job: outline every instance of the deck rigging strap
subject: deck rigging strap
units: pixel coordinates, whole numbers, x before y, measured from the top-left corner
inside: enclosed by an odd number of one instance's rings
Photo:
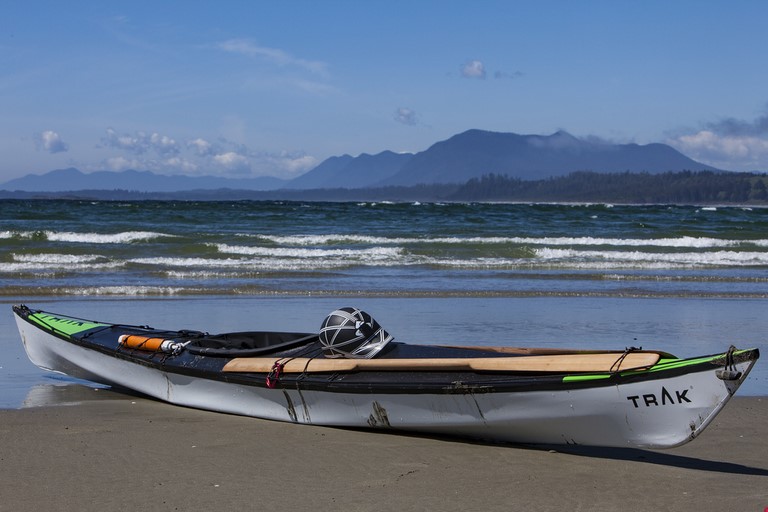
[[[285,364],[280,362],[281,361],[276,361],[270,371],[267,375],[266,380],[266,384],[267,388],[272,389],[276,387]]]
[[[321,349],[310,346],[302,349],[292,356],[279,359],[275,361],[266,378],[266,387],[273,390],[280,382],[280,377],[284,372],[285,365],[298,358],[306,361],[302,375],[306,375],[309,364],[321,353]]]
[[[620,371],[622,364],[630,353],[635,352],[641,351],[643,347],[626,347],[623,353],[614,363],[610,368],[609,373],[614,374]]]
[[[736,369],[736,363],[734,358],[737,348],[733,345],[731,345],[725,355],[725,363],[723,368],[716,370],[716,375],[720,380],[729,381],[737,380],[742,377],[742,373]]]

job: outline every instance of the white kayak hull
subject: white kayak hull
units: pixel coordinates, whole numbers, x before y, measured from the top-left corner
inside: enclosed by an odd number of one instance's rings
[[[684,444],[699,435],[728,401],[749,373],[757,357],[738,361],[726,368],[734,378],[724,379],[718,372],[723,367],[713,364],[710,370],[675,374],[662,378],[626,380],[616,384],[588,386],[576,385],[571,388],[515,391],[486,391],[476,388],[462,392],[462,383],[457,381],[454,392],[346,392],[342,389],[303,389],[299,386],[255,386],[221,378],[193,376],[122,358],[69,341],[66,337],[49,332],[18,316],[18,326],[29,359],[41,368],[100,383],[124,387],[173,404],[221,412],[303,424],[400,430],[468,437],[513,443],[558,444],[654,448],[667,448]]]

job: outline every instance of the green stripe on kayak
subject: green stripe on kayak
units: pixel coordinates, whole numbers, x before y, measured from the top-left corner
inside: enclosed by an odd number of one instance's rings
[[[108,324],[97,323],[75,318],[71,318],[63,316],[44,313],[37,313],[27,316],[30,320],[47,329],[56,331],[70,336],[82,332],[95,328],[107,326]]]
[[[634,375],[642,373],[655,372],[678,368],[710,362],[716,359],[723,358],[725,354],[714,355],[690,359],[660,359],[653,367],[643,370],[630,370],[626,372],[620,372],[621,376]],[[571,375],[563,377],[563,383],[569,383],[605,379],[610,377],[614,374],[603,374],[579,375]],[[736,350],[733,355],[737,355],[749,351],[747,350]]]
[[[571,375],[563,377],[563,382],[566,383],[578,382],[605,379],[609,378],[613,375],[609,374],[594,374],[592,375]]]
[[[720,353],[719,355],[696,358],[692,359],[674,360],[661,360],[655,365],[647,370],[652,372],[665,370],[703,363],[711,361],[722,356]]]

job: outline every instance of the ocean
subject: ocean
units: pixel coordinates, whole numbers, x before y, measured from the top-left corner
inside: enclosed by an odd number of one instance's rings
[[[256,329],[315,330],[328,312],[344,305],[364,306],[397,338],[412,342],[613,348],[642,345],[688,356],[724,351],[730,345],[764,347],[768,324],[764,310],[768,293],[768,209],[753,207],[701,207],[676,205],[409,203],[336,203],[257,201],[213,202],[151,201],[121,202],[64,200],[1,200],[0,205],[0,303],[21,303],[100,320],[212,331]],[[26,399],[19,395],[32,386],[67,384],[26,367],[9,307],[1,318],[0,385],[7,389],[23,383],[0,407],[17,406]],[[768,375],[760,361],[741,392],[765,395]]]

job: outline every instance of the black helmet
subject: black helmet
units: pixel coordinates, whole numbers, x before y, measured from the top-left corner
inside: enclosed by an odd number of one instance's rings
[[[319,335],[325,356],[333,358],[342,357],[367,359],[373,357],[387,345],[393,338],[368,314],[358,309],[350,307],[346,307],[332,312],[323,322]]]

